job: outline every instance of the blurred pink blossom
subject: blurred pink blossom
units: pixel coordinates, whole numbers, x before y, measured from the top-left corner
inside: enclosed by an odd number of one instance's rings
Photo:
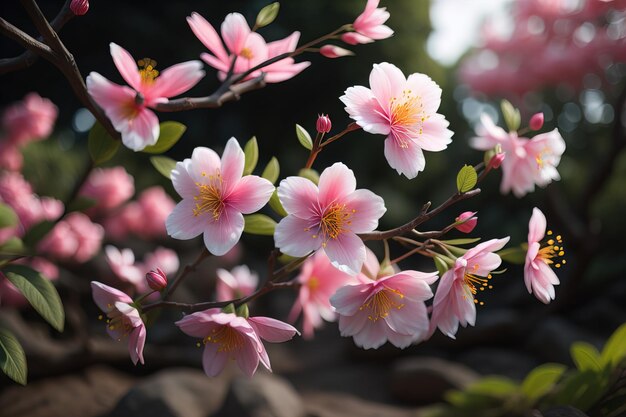
[[[93,223],[85,214],[78,212],[73,212],[56,224],[54,228],[38,243],[38,250],[59,260],[79,263],[83,263],[89,260],[100,250],[104,232],[103,228],[99,224]]]
[[[2,124],[7,136],[5,140],[15,145],[22,146],[28,142],[48,137],[51,133],[58,114],[58,108],[49,100],[44,98],[33,92],[26,95],[22,101],[17,102],[5,110],[2,117]]]
[[[217,301],[228,301],[247,296],[254,292],[258,284],[258,275],[250,270],[246,265],[241,265],[233,268],[230,272],[224,269],[220,268],[216,270],[217,276],[216,287]]]
[[[97,204],[93,209],[102,213],[118,207],[132,197],[134,193],[134,181],[133,177],[129,175],[123,167],[119,166],[110,168],[97,168],[92,171],[87,180],[80,191],[80,195],[89,198],[96,200]]]

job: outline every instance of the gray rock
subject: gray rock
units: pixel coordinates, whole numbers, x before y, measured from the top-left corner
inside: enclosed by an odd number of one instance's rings
[[[272,374],[258,373],[252,378],[238,377],[231,384],[225,401],[221,409],[213,415],[216,417],[305,417],[305,411],[301,399],[293,387],[285,380]]]
[[[476,371],[484,375],[494,374],[506,376],[513,379],[522,380],[530,370],[539,365],[539,362],[529,355],[516,350],[499,348],[477,347],[461,354],[456,358],[458,361],[470,367]]]
[[[373,402],[347,394],[340,393],[314,392],[303,394],[303,399],[308,417],[344,417],[348,416],[353,417],[418,417],[418,412],[410,409]]]
[[[554,407],[547,410],[543,413],[543,417],[588,417],[588,415],[582,411],[574,407],[570,406],[557,406],[559,407]]]
[[[229,378],[226,373],[216,378],[207,377],[204,373],[198,370],[181,368],[177,369],[174,368],[160,372],[146,379],[131,389],[110,413],[107,417],[134,417],[139,416],[162,417],[205,417],[219,408],[225,394]]]
[[[406,358],[396,361],[393,366],[390,388],[392,395],[398,400],[412,404],[418,405],[434,403],[443,399],[443,394],[450,389],[462,389],[478,379],[479,375],[465,366],[437,358],[421,358]]]

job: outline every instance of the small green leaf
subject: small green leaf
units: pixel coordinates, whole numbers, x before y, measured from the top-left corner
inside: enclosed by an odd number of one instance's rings
[[[270,236],[274,234],[274,231],[276,226],[276,222],[268,216],[261,214],[253,214],[244,216],[245,224],[244,228],[244,232],[251,234],[260,235],[266,235]]]
[[[16,214],[12,208],[4,203],[0,203],[0,229],[3,228],[15,226],[18,222],[18,218]]]
[[[82,196],[79,196],[70,203],[67,207],[67,212],[79,211],[83,212],[96,205],[99,202],[95,199]]]
[[[121,142],[111,137],[104,127],[98,122],[96,122],[88,134],[88,149],[92,159],[97,166],[111,159],[117,152],[121,144]]]
[[[506,100],[501,100],[501,108],[504,120],[510,132],[514,132],[518,130],[520,126],[521,118],[519,110],[513,106],[510,102]]]
[[[584,371],[588,370],[597,371],[603,370],[599,360],[600,359],[600,355],[597,349],[591,344],[584,342],[576,342],[571,345],[570,352],[573,360],[579,370]]]
[[[288,214],[283,207],[277,194],[277,191],[275,190],[272,195],[269,201],[270,206],[276,213],[282,217],[284,217],[288,215]]]
[[[496,397],[500,397],[504,396],[507,397],[519,390],[519,385],[509,378],[498,376],[488,376],[480,379],[469,386],[466,391],[475,394],[483,394]]]
[[[586,411],[596,403],[605,393],[609,385],[609,380],[610,370],[606,368],[603,372],[585,371],[581,371],[573,373],[557,385],[558,389],[552,401],[556,404],[568,404],[581,410]]]
[[[252,137],[246,144],[244,148],[245,160],[243,175],[247,175],[251,174],[254,170],[256,166],[258,161],[259,153],[258,145],[256,137]]]
[[[319,182],[319,174],[316,170],[308,168],[303,168],[298,172],[298,176],[308,179],[317,185]]]
[[[441,241],[441,242],[449,245],[466,245],[475,243],[481,240],[481,238],[458,238],[460,239],[442,240]]]
[[[457,188],[460,193],[464,193],[469,191],[474,188],[477,182],[477,174],[473,166],[468,165],[464,165],[458,173],[456,182],[457,184]]]
[[[263,171],[261,176],[269,181],[273,184],[278,180],[280,173],[280,166],[277,158],[273,157],[268,163]]]
[[[307,130],[298,124],[296,124],[296,134],[300,144],[308,150],[312,150],[313,144],[311,137]]]
[[[601,353],[600,362],[603,366],[615,366],[621,362],[626,355],[626,324],[622,324],[611,336],[606,343]]]
[[[444,260],[437,256],[434,256],[433,259],[434,262],[440,277],[446,272],[447,272],[449,268],[447,264]]]
[[[43,221],[36,224],[28,230],[22,240],[27,247],[33,247],[47,234],[54,228],[56,222],[48,221]]]
[[[554,363],[548,363],[539,366],[531,371],[524,380],[521,387],[522,391],[530,400],[534,401],[546,394],[553,388],[555,384],[563,374],[566,369],[566,366]]]
[[[4,242],[0,247],[0,254],[5,255],[19,255],[23,253],[25,248],[22,240],[17,237],[11,237]]]
[[[244,303],[236,309],[236,315],[243,318],[248,319],[249,317],[249,309],[247,305],[247,304]]]
[[[255,24],[257,28],[261,28],[266,26],[270,24],[274,21],[278,14],[280,6],[279,2],[274,2],[264,7],[258,14],[256,20],[256,24]]]
[[[27,367],[25,354],[23,349],[18,340],[6,329],[0,328],[0,367],[7,376],[16,382],[22,385],[26,385],[27,381]]]
[[[8,265],[3,268],[2,271],[6,277],[24,296],[38,313],[50,324],[61,333],[64,328],[64,320],[65,316],[62,303],[58,293],[53,284],[40,273],[28,267],[21,265]]]
[[[186,126],[184,124],[174,121],[167,121],[160,124],[160,133],[157,142],[153,145],[145,147],[142,151],[143,152],[154,154],[160,154],[165,152],[172,148],[179,140],[186,130]]]
[[[495,253],[500,256],[502,260],[514,264],[524,264],[527,251],[523,248],[519,247],[511,247]]]
[[[164,156],[154,156],[150,157],[150,161],[157,171],[167,178],[171,180],[171,172],[176,166],[176,161],[168,157]]]

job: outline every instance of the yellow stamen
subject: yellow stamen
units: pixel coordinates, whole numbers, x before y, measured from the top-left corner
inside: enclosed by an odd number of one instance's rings
[[[311,276],[308,281],[307,284],[307,286],[311,289],[309,290],[314,290],[318,288],[320,284],[320,282],[318,278],[314,276]]]
[[[393,97],[390,100],[390,122],[393,130],[397,133],[396,137],[400,142],[400,146],[404,148],[409,147],[404,136],[411,137],[423,134],[423,123],[430,117],[424,114],[424,107],[420,96],[413,95],[411,90],[403,90],[401,98]]]
[[[193,197],[197,204],[193,210],[193,215],[198,216],[204,213],[210,213],[214,221],[218,221],[225,207],[224,200],[222,196],[222,178],[219,172],[215,174],[207,177],[206,173],[202,173],[202,176],[208,178],[208,183],[205,184],[197,182],[196,185],[198,188],[199,194]]]
[[[389,312],[393,309],[401,310],[406,304],[399,302],[404,298],[404,294],[397,290],[389,288],[386,288],[379,291],[367,299],[363,305],[359,307],[360,312],[366,309],[368,310],[368,319],[375,322],[380,319],[383,319],[389,316]]]
[[[546,241],[539,250],[537,256],[547,264],[549,265],[554,263],[556,268],[560,268],[562,264],[566,263],[565,259],[556,260],[556,264],[553,258],[561,258],[565,255],[565,251],[563,250],[563,246],[560,246],[563,242],[561,235],[557,235],[555,238],[551,238]],[[553,234],[552,230],[548,230],[546,234],[551,237]]]
[[[321,219],[320,224],[320,228],[325,239],[326,240],[330,239],[335,239],[343,232],[347,231],[347,227],[351,224],[350,218],[357,210],[347,210],[345,204],[334,203],[326,210]]]
[[[210,335],[206,336],[203,340],[204,344],[210,343],[219,344],[218,352],[231,352],[239,350],[243,347],[245,341],[243,336],[236,330],[229,326],[222,326],[213,330]]]
[[[149,58],[143,58],[138,61],[139,71],[141,77],[141,81],[145,84],[152,84],[158,76],[160,72],[155,69],[157,62]]]
[[[247,47],[242,49],[239,55],[244,58],[250,60],[255,56],[253,55],[252,51],[248,48]]]

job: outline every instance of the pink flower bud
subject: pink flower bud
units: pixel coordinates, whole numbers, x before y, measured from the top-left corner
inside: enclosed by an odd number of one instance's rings
[[[535,114],[531,117],[529,124],[530,129],[534,131],[536,131],[542,128],[544,121],[544,113],[540,112]]]
[[[156,271],[152,270],[146,273],[146,278],[148,285],[151,289],[156,291],[160,291],[164,290],[167,286],[168,282],[166,274],[159,268],[156,268]]]
[[[325,45],[320,48],[320,52],[324,57],[331,58],[336,58],[346,56],[355,55],[352,51],[333,45]]]
[[[467,211],[469,212],[464,212],[459,215],[455,220],[457,222],[463,221],[465,222],[454,227],[464,233],[469,233],[473,231],[477,224],[477,217],[473,217],[477,212],[471,212]]]
[[[321,134],[330,132],[332,125],[331,121],[328,115],[320,114],[322,115],[318,115],[318,120],[317,118],[316,126],[317,132]]]
[[[496,169],[500,167],[505,158],[505,154],[503,153],[498,153],[493,156],[489,162],[488,167],[490,169]]]
[[[365,36],[355,32],[349,32],[342,35],[341,36],[341,40],[346,43],[352,45],[365,44],[374,42],[375,41]]]
[[[87,0],[72,0],[70,6],[71,11],[76,15],[79,16],[86,14],[89,8],[89,1]]]

